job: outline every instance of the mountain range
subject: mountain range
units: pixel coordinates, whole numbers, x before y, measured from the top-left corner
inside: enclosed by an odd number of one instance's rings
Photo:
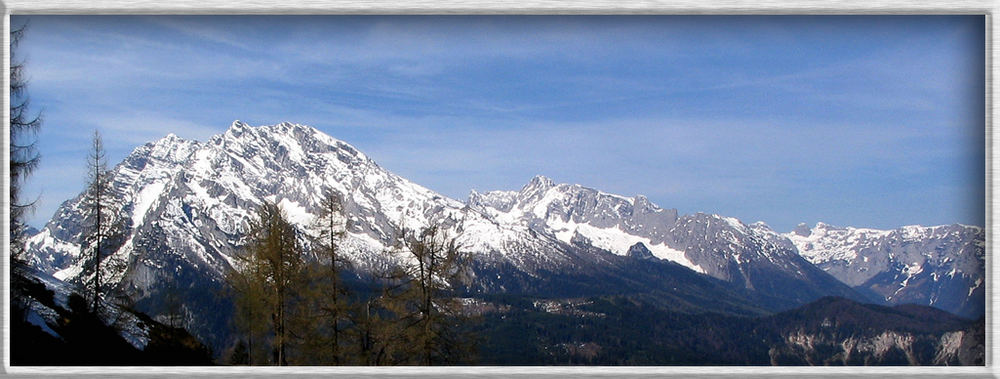
[[[921,304],[933,306],[969,318],[977,318],[985,313],[985,234],[982,228],[959,225],[947,225],[930,227],[906,226],[892,230],[880,230],[849,227],[841,228],[819,223],[813,229],[801,224],[793,232],[785,234],[796,246],[802,256],[846,284],[869,295],[873,300],[890,304]]]
[[[161,299],[168,289],[182,293],[186,327],[217,350],[232,342],[228,333],[230,305],[224,294],[226,273],[232,268],[234,255],[245,245],[253,210],[265,201],[278,203],[301,233],[307,253],[321,195],[330,190],[344,198],[345,233],[341,246],[358,281],[367,274],[404,262],[393,251],[400,230],[439,226],[472,255],[474,280],[463,290],[467,296],[505,294],[541,298],[634,295],[672,312],[695,314],[706,312],[753,317],[789,310],[828,296],[881,304],[921,303],[969,318],[982,317],[985,307],[985,241],[983,228],[961,225],[929,227],[909,226],[890,231],[855,228],[837,228],[822,223],[811,229],[804,225],[789,233],[777,233],[761,222],[747,224],[734,218],[702,213],[679,215],[677,210],[658,207],[642,195],[627,197],[536,176],[518,191],[471,192],[465,201],[451,199],[387,171],[356,148],[308,126],[288,123],[255,127],[236,121],[223,133],[200,143],[171,135],[139,147],[112,170],[112,182],[128,232],[123,244],[108,259],[125,264],[103,266],[105,277],[136,301],[136,308],[161,320],[165,315]],[[80,245],[83,217],[82,194],[63,203],[46,226],[26,240],[29,264],[46,275],[75,284],[84,281]]]

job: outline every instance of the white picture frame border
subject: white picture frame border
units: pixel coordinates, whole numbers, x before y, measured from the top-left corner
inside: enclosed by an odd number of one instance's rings
[[[986,362],[985,367],[770,367],[716,366],[600,367],[558,366],[532,367],[475,366],[457,367],[79,367],[11,367],[9,351],[9,270],[8,253],[3,255],[3,280],[0,284],[3,302],[3,375],[14,377],[45,377],[61,374],[133,377],[137,375],[161,377],[176,376],[212,376],[233,377],[285,375],[312,377],[333,375],[355,377],[520,377],[573,378],[583,376],[612,377],[836,377],[906,377],[919,376],[996,377],[998,373],[995,367],[1000,358],[997,347],[998,333],[993,308],[1000,298],[995,290],[998,265],[994,241],[1000,230],[994,222],[997,206],[993,192],[998,161],[994,148],[998,139],[992,127],[998,111],[994,104],[997,92],[995,82],[998,33],[994,26],[998,2],[979,0],[923,1],[886,0],[778,1],[719,0],[715,1],[611,0],[448,0],[444,1],[366,0],[357,1],[335,0],[177,0],[166,2],[151,0],[12,0],[0,4],[4,10],[3,69],[9,74],[9,37],[11,15],[104,14],[108,15],[203,14],[257,15],[262,14],[401,14],[409,15],[512,14],[568,15],[585,14],[628,15],[635,14],[701,15],[705,14],[778,15],[873,15],[983,15],[986,20],[985,127],[986,155],[986,249],[987,253]],[[3,199],[9,199],[9,167],[6,158],[3,164]],[[9,141],[9,106],[4,106],[3,141]],[[9,240],[9,230],[5,225],[0,232],[5,242]],[[5,220],[10,220],[6,200],[2,214]],[[9,156],[9,144],[5,142],[1,145],[5,156]],[[8,93],[4,91],[5,104],[9,104]]]

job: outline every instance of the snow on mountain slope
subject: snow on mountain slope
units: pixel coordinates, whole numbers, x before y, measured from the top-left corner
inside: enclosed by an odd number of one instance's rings
[[[537,176],[519,191],[473,192],[464,205],[388,172],[352,146],[306,126],[287,123],[254,128],[236,120],[226,132],[203,143],[183,140],[172,135],[138,148],[113,170],[114,184],[131,225],[129,238],[113,257],[128,263],[126,272],[105,272],[112,282],[125,281],[139,296],[146,296],[153,284],[192,271],[208,271],[200,278],[218,283],[231,265],[231,256],[243,245],[252,210],[265,199],[279,203],[298,227],[308,232],[322,193],[330,189],[342,195],[349,220],[344,247],[357,267],[367,269],[388,265],[395,257],[386,253],[401,227],[418,229],[433,225],[442,226],[482,261],[509,264],[531,275],[539,270],[558,271],[603,259],[574,246],[585,246],[624,256],[639,242],[654,256],[747,288],[777,288],[758,272],[791,280],[814,280],[815,274],[794,251],[789,242],[761,225],[744,226],[739,220],[713,215],[695,214],[678,219],[677,210],[660,208],[642,196],[624,197],[577,185],[553,183],[549,178]],[[36,266],[67,280],[77,280],[83,260],[79,258],[80,218],[79,197],[64,204],[50,223],[28,242]],[[829,294],[848,295],[838,289]]]
[[[888,267],[888,256],[877,253],[877,246],[880,240],[890,233],[890,231],[849,227],[839,228],[822,223],[818,223],[815,228],[810,229],[804,224],[800,224],[795,231],[786,235],[796,246],[802,256],[829,272],[842,281],[852,286],[858,286],[879,272]],[[864,265],[854,265],[855,271],[849,271],[848,266],[834,265],[829,262],[852,262],[859,259]]]
[[[353,147],[308,127],[284,123],[279,125],[254,128],[237,121],[226,132],[203,143],[182,140],[172,135],[138,148],[113,170],[114,187],[122,196],[123,207],[132,223],[131,236],[119,252],[123,259],[142,257],[141,245],[153,237],[144,231],[149,228],[158,229],[173,250],[185,250],[190,261],[205,264],[221,277],[235,248],[241,245],[254,207],[266,199],[278,202],[298,225],[306,230],[324,190],[331,189],[345,196],[345,207],[353,217],[347,244],[357,247],[359,251],[373,253],[390,244],[399,222],[410,228],[422,228],[431,224],[431,218],[457,215],[462,205],[385,171]],[[37,251],[35,265],[71,280],[79,271],[79,197],[65,204],[50,224],[28,241],[29,249]],[[138,265],[160,266],[154,262],[139,260]]]
[[[829,294],[858,299],[859,295],[798,255],[792,242],[760,223],[747,225],[733,218],[703,214],[678,216],[676,209],[661,209],[642,196],[625,197],[571,184],[556,184],[546,177],[535,177],[519,191],[472,192],[465,203],[450,199],[387,171],[352,146],[307,126],[287,123],[255,127],[236,121],[225,132],[204,142],[189,141],[171,135],[139,147],[112,170],[113,187],[118,193],[129,235],[111,258],[126,265],[103,265],[103,277],[137,299],[138,307],[155,315],[159,296],[171,282],[183,293],[190,314],[204,313],[201,319],[188,319],[188,327],[215,347],[224,342],[225,312],[202,312],[229,305],[212,291],[221,288],[234,256],[248,240],[246,235],[255,208],[265,200],[278,203],[300,230],[309,235],[322,193],[333,190],[343,198],[347,232],[341,249],[357,271],[365,272],[400,263],[401,256],[390,253],[401,228],[420,229],[434,225],[442,228],[472,254],[483,273],[474,285],[483,290],[503,290],[511,287],[508,277],[518,277],[519,287],[537,289],[552,275],[560,276],[559,288],[574,287],[572,280],[612,278],[631,288],[655,289],[661,277],[633,277],[629,252],[640,243],[653,257],[683,266],[727,283],[728,290],[756,293],[766,309],[785,309]],[[32,265],[69,282],[80,281],[83,261],[79,249],[83,219],[79,196],[64,203],[44,229],[27,241]],[[302,237],[308,252],[310,239]]]
[[[684,251],[686,256],[705,270],[708,275],[778,298],[777,302],[789,305],[806,303],[828,294],[864,301],[864,297],[802,258],[789,240],[773,231],[762,222],[747,225],[734,218],[700,213],[680,217],[669,232],[670,238],[667,242],[673,248]]]
[[[181,139],[170,133],[161,140],[138,147],[120,164],[113,169],[112,178],[112,187],[119,196],[120,203],[125,204],[123,211],[127,212],[132,225],[141,224],[152,203],[159,197],[162,189],[181,168],[175,162],[184,161],[195,150],[201,146],[198,142]],[[71,276],[72,271],[58,272],[69,269],[80,259],[81,224],[82,210],[79,203],[84,199],[82,194],[63,203],[47,225],[39,233],[27,239],[27,249],[34,253],[28,255],[30,264],[61,279]]]
[[[112,170],[113,186],[120,200],[125,220],[129,225],[126,241],[110,259],[128,263],[124,265],[102,265],[103,277],[140,300],[155,298],[167,282],[177,282],[196,299],[189,299],[189,306],[210,309],[225,301],[208,296],[212,288],[219,288],[236,252],[244,245],[253,210],[266,199],[278,202],[303,231],[307,231],[321,194],[328,189],[337,192],[345,199],[344,208],[350,217],[343,248],[354,254],[348,257],[361,269],[385,266],[396,258],[384,252],[398,232],[398,224],[417,229],[459,217],[463,205],[386,171],[353,147],[308,127],[286,123],[253,128],[237,120],[227,131],[204,142],[187,141],[171,135],[138,148]],[[84,261],[80,253],[82,213],[79,196],[64,203],[44,229],[27,241],[32,265],[61,279],[79,283]],[[191,320],[202,336],[215,329],[224,328],[226,320]]]
[[[472,192],[467,202],[469,208],[477,211],[499,224],[520,226],[570,245],[583,244],[605,250],[620,256],[626,256],[640,242],[654,257],[676,263],[703,274],[732,283],[737,288],[755,290],[782,299],[776,302],[787,305],[808,302],[827,293],[859,299],[860,295],[800,257],[791,242],[762,223],[746,226],[738,219],[700,213],[679,218],[675,209],[664,210],[651,203],[643,196],[627,197],[606,193],[578,185],[554,183],[546,177],[537,176],[519,191]]]
[[[892,230],[882,230],[847,227],[841,228],[819,223],[813,229],[801,224],[795,231],[785,235],[797,246],[802,256],[847,284],[874,294],[891,304],[914,303],[933,306],[967,317],[977,317],[984,312],[985,294],[985,234],[982,228],[957,224],[927,227],[919,226],[906,226]]]
[[[22,304],[28,322],[37,326],[47,333],[57,338],[62,338],[58,331],[65,322],[63,313],[72,311],[69,298],[73,295],[79,295],[80,291],[76,286],[65,282],[34,268],[18,265],[12,267],[12,281],[21,281],[25,283],[16,283],[21,289],[32,285],[51,292],[51,298],[25,293],[19,294],[17,298]],[[98,317],[108,325],[115,324],[119,335],[134,347],[143,350],[149,341],[150,325],[140,320],[138,316],[131,312],[112,302],[103,302]]]
[[[631,198],[605,193],[578,185],[562,184],[556,185],[548,177],[536,176],[519,191],[494,191],[481,194],[473,191],[467,202],[469,208],[479,212],[499,224],[515,225],[524,230],[531,230],[548,235],[566,244],[585,240],[592,246],[609,251],[617,255],[626,255],[630,248],[637,243],[643,243],[654,256],[674,262],[701,273],[705,271],[686,258],[683,251],[676,250],[665,244],[665,233],[677,217],[676,210],[664,210],[651,203],[642,195]]]

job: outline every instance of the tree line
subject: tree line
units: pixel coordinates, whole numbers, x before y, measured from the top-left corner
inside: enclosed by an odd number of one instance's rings
[[[264,202],[258,209],[250,228],[250,241],[237,257],[235,266],[227,278],[232,290],[237,341],[228,363],[246,365],[427,365],[464,363],[471,358],[469,338],[461,333],[461,304],[451,289],[463,280],[468,270],[468,257],[452,237],[439,228],[431,227],[421,231],[402,230],[391,253],[398,254],[404,263],[378,273],[370,274],[371,286],[352,290],[342,282],[342,276],[351,266],[341,253],[340,243],[347,227],[342,200],[334,191],[323,195],[311,235],[303,233],[290,223],[282,209],[273,202]],[[309,238],[317,259],[307,260],[302,241]]]

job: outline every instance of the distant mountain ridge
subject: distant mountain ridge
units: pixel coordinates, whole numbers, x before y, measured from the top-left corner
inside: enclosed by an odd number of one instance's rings
[[[537,176],[519,192],[497,191],[481,194],[473,192],[468,202],[469,206],[501,224],[525,228],[565,244],[583,244],[605,250],[617,255],[625,255],[639,242],[655,257],[681,265],[693,270],[730,283],[738,288],[753,290],[785,300],[785,307],[803,304],[827,294],[862,298],[842,284],[800,257],[792,244],[762,223],[746,225],[734,218],[700,213],[678,217],[676,209],[663,210],[642,196],[628,197],[606,193],[578,185],[556,184],[546,177]]]
[[[792,308],[831,294],[862,301],[869,299],[806,260],[794,241],[761,223],[747,225],[734,218],[699,213],[679,216],[675,209],[662,209],[642,196],[624,197],[577,185],[555,183],[539,175],[518,191],[472,192],[464,203],[444,196],[387,171],[352,146],[307,126],[290,123],[253,127],[236,120],[227,131],[204,142],[185,140],[172,135],[139,147],[113,170],[113,187],[118,193],[129,230],[127,241],[109,258],[125,262],[123,271],[106,264],[104,276],[138,299],[137,308],[154,315],[166,283],[180,283],[188,313],[194,315],[188,326],[218,347],[226,338],[225,300],[215,297],[236,252],[244,246],[253,209],[266,200],[278,203],[302,232],[308,234],[322,192],[330,190],[342,195],[348,220],[342,248],[358,274],[402,263],[390,250],[401,228],[419,229],[436,224],[455,237],[474,256],[476,278],[468,290],[477,293],[522,293],[534,295],[640,292],[656,297],[663,304],[689,310],[751,314]],[[79,196],[63,203],[49,223],[27,241],[30,265],[66,281],[79,281],[82,261],[79,249],[82,214]],[[302,238],[308,252],[310,239]]]
[[[845,283],[888,304],[904,304],[911,303],[929,305],[966,317],[975,318],[983,315],[985,311],[985,233],[983,228],[958,224],[928,227],[912,225],[890,230],[839,227],[818,223],[813,229],[803,224],[786,236],[796,245],[802,256]]]

